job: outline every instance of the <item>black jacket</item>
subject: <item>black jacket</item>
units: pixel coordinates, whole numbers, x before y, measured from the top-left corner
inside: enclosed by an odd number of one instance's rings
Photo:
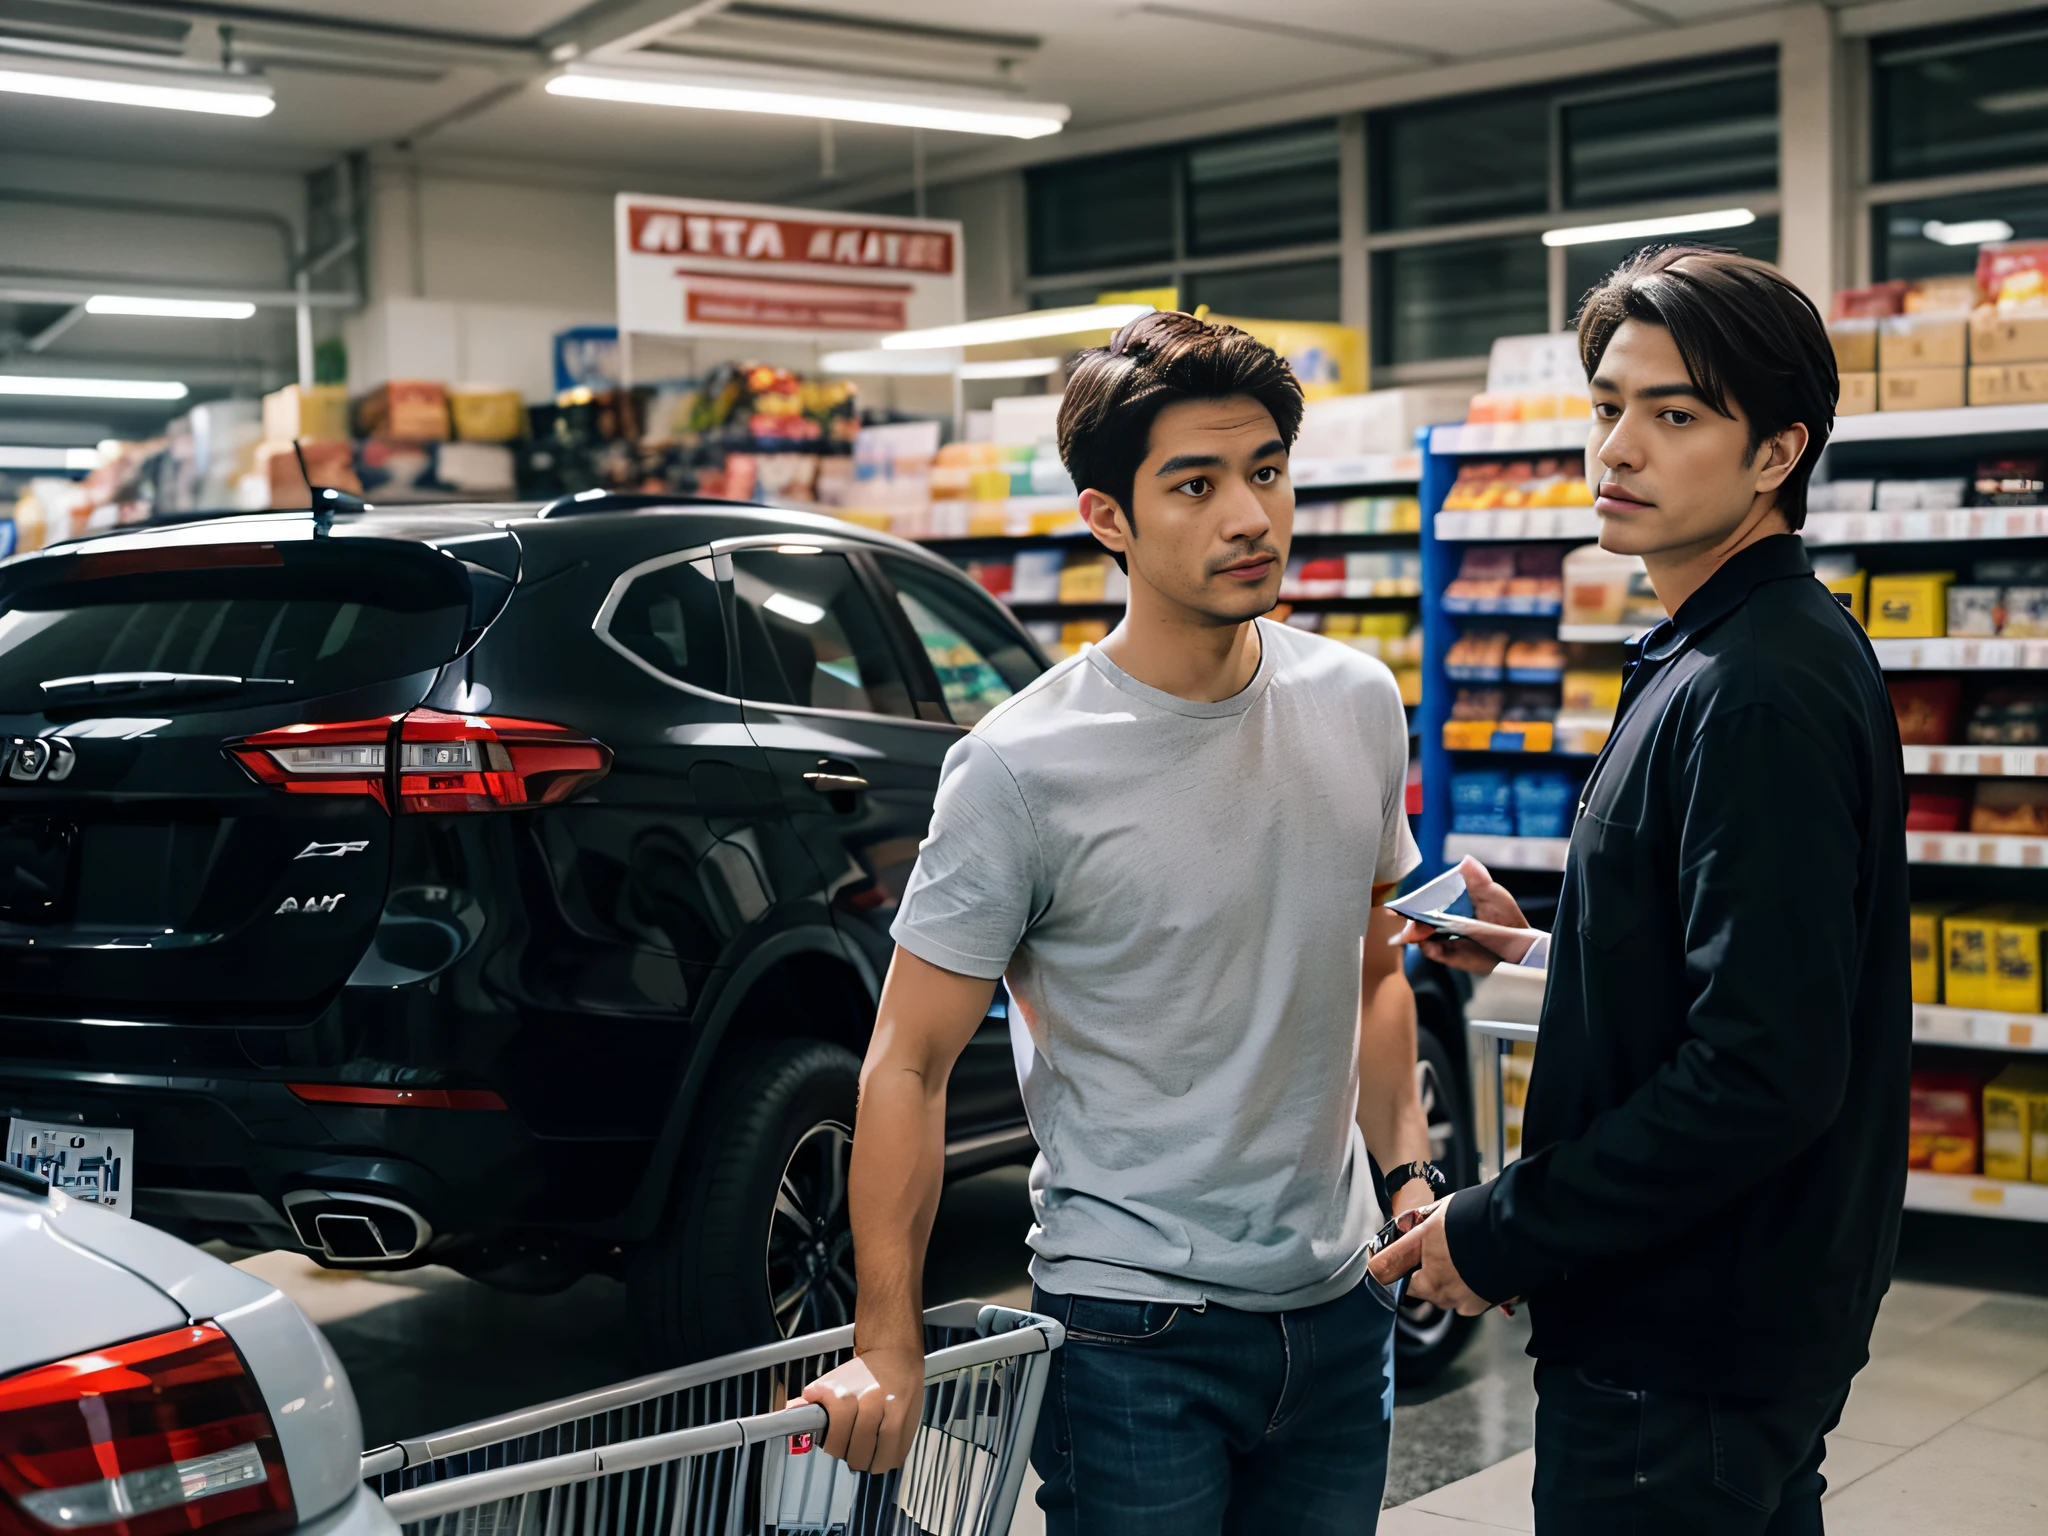
[[[1452,1257],[1466,1283],[1486,1298],[1527,1297],[1534,1327],[1530,1353],[1633,1386],[1748,1396],[1824,1390],[1845,1383],[1866,1360],[1869,1332],[1890,1276],[1905,1182],[1911,1018],[1902,757],[1882,674],[1863,632],[1816,579],[1798,538],[1779,535],[1737,553],[1633,652],[1615,732],[1581,795],[1557,916],[1520,1158],[1491,1183],[1455,1196],[1446,1221]]]

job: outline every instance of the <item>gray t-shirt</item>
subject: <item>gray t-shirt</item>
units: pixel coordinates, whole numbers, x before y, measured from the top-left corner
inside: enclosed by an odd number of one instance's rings
[[[1361,950],[1374,884],[1397,880],[1420,860],[1404,815],[1407,728],[1396,685],[1384,665],[1347,646],[1263,620],[1255,679],[1227,701],[1192,702],[1140,683],[1091,646],[995,710],[947,754],[932,825],[892,931],[897,943],[934,965],[978,978],[1004,977],[1034,1046],[1023,1095],[1041,1151],[1031,1175],[1033,1278],[1052,1292],[1281,1311],[1337,1297],[1358,1282],[1378,1215],[1355,1118]]]

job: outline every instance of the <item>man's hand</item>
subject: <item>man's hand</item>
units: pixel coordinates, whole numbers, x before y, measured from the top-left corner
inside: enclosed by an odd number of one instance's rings
[[[1467,1288],[1451,1259],[1444,1227],[1447,1199],[1424,1208],[1421,1218],[1406,1228],[1403,1235],[1369,1261],[1369,1271],[1381,1284],[1390,1287],[1406,1275],[1409,1296],[1469,1317],[1482,1314],[1494,1305]]]
[[[915,1349],[884,1347],[870,1350],[812,1382],[802,1393],[803,1401],[824,1406],[829,1418],[822,1448],[855,1471],[881,1473],[901,1467],[920,1423],[925,1380],[923,1354]]]
[[[1426,957],[1452,968],[1480,975],[1489,974],[1501,961],[1519,962],[1539,937],[1529,925],[1511,894],[1495,880],[1478,860],[1468,855],[1459,865],[1477,924],[1485,926],[1469,937],[1450,937],[1445,931],[1410,922],[1398,937],[1400,943],[1419,944]]]

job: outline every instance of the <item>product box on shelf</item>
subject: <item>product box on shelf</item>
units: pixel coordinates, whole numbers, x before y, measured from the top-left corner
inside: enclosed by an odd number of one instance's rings
[[[1948,588],[1946,634],[1952,637],[1994,637],[1999,634],[2006,617],[2003,600],[2003,589],[1995,586],[1959,585]]]
[[[1874,371],[1846,371],[1839,374],[1839,392],[1836,416],[1868,414],[1879,409],[1879,375]]]
[[[1976,784],[1969,826],[1973,833],[1992,835],[2048,836],[2048,780],[2024,779],[1986,779]]]
[[[302,386],[294,384],[262,397],[263,439],[287,444],[294,439],[344,441],[351,437],[347,389],[343,384]]]
[[[1973,310],[1970,321],[1970,356],[1973,364],[1995,364],[2048,362],[2048,306],[2025,308],[1987,304]]]
[[[1828,324],[1827,330],[1839,373],[1875,373],[1878,367],[1878,320],[1873,317],[1834,320]]]
[[[1452,831],[1463,834],[1515,836],[1513,791],[1509,774],[1494,770],[1480,770],[1452,774],[1450,780]]]
[[[1878,410],[1883,411],[1916,411],[1960,408],[1966,404],[1966,369],[1961,366],[1946,367],[1904,368],[1880,371],[1878,378]]]
[[[2048,910],[2015,903],[2006,903],[1972,909],[1942,917],[1944,1001],[1950,1006],[2018,1013],[2042,1012],[2042,945],[2044,929],[2048,929]]]
[[[1877,483],[1874,479],[1852,479],[1819,481],[1809,485],[1807,503],[1809,513],[1822,512],[1868,512],[1874,509]]]
[[[1561,566],[1565,598],[1563,623],[1567,625],[1625,625],[1648,628],[1666,617],[1640,558],[1606,551],[1594,543],[1573,548],[1564,558]]]
[[[1875,482],[1874,507],[1877,512],[1904,512],[1959,509],[1968,502],[1972,481],[1961,476],[1913,479],[1887,479]]]
[[[1902,743],[1912,745],[1946,746],[1957,740],[1956,731],[1961,709],[1961,679],[1952,675],[1931,677],[1887,677],[1886,682]]]
[[[449,438],[448,394],[442,383],[417,380],[393,380],[378,386],[355,402],[354,411],[356,434],[363,437],[380,437],[408,441],[437,441]]]
[[[1955,577],[1950,571],[1872,576],[1869,580],[1867,629],[1872,638],[1925,638],[1942,636],[1946,620],[1946,592]]]
[[[1982,1169],[1985,1177],[2048,1183],[2048,1156],[2036,1157],[2036,1149],[2048,1154],[2048,1064],[2015,1061],[1984,1086],[1982,1094]]]
[[[1876,366],[1881,376],[1903,370],[1942,369],[1960,372],[1967,360],[1969,322],[1967,313],[1920,313],[1887,319],[1879,322]]]
[[[268,493],[267,507],[284,509],[303,509],[311,506],[311,492],[306,481],[308,472],[316,485],[360,496],[363,488],[355,469],[353,444],[346,440],[303,440],[295,453],[293,443],[266,441],[257,448],[254,474]],[[306,472],[302,474],[299,458],[303,454]]]
[[[2039,746],[2048,742],[2048,695],[2037,689],[1995,689],[1985,695],[1975,706],[1963,730],[1963,741],[1972,746]]]
[[[1973,406],[2048,403],[2048,362],[2023,364],[1973,364],[1968,371],[1968,404]]]
[[[503,443],[515,441],[527,434],[527,415],[523,399],[517,390],[478,384],[465,384],[452,387],[447,394],[454,438],[459,440],[483,443]]]
[[[1833,563],[1816,559],[1815,574],[1859,624],[1867,624],[1868,573],[1858,567],[1841,568]]]
[[[1979,1168],[1979,1104],[1984,1085],[1981,1075],[1963,1072],[1918,1071],[1910,1075],[1908,1168],[1948,1174],[1975,1174]]]
[[[1917,1004],[1938,1004],[1942,1003],[1942,952],[1941,923],[1943,918],[1957,910],[1955,903],[1913,903],[1909,910],[1909,945],[1913,1002]]]

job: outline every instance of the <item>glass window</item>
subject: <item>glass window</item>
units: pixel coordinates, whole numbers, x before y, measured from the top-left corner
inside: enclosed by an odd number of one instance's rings
[[[1340,263],[1330,260],[1191,274],[1181,299],[1185,307],[1206,304],[1218,315],[1229,317],[1337,322],[1340,318]]]
[[[2037,24],[2022,30],[1994,26],[1939,33],[1920,33],[1874,42],[1872,56],[1876,180],[1925,177],[2048,160],[2048,29]]]
[[[758,702],[906,716],[914,713],[881,616],[846,557],[832,552],[792,553],[781,550],[746,550],[733,555],[735,608],[744,695]]]
[[[1548,329],[1548,252],[1535,235],[1385,251],[1374,254],[1374,349],[1380,364],[1397,364],[1443,358],[1484,357],[1497,336],[1538,332]]]
[[[1549,205],[1550,104],[1544,95],[1532,93],[1467,98],[1377,114],[1371,121],[1375,228],[1402,229],[1473,221],[1544,211]]]
[[[723,694],[729,690],[726,642],[716,583],[708,560],[691,562],[677,561],[636,577],[621,597],[604,632],[610,640],[656,671],[696,687]]]
[[[1039,666],[1011,628],[961,583],[909,560],[883,556],[880,560],[940,682],[947,709],[955,723],[969,728],[1039,675]]]
[[[1276,134],[1266,134],[1203,145],[1189,151],[1186,163],[1187,251],[1193,255],[1215,254],[1337,239],[1339,234],[1338,135],[1332,122]]]
[[[1991,240],[2048,238],[2048,188],[2039,186],[1876,206],[1873,210],[1873,279],[1908,279],[1973,272],[1980,243]]]
[[[1775,68],[1768,68],[1565,105],[1562,112],[1564,199],[1567,207],[1586,207],[1774,188],[1778,177],[1778,88]]]
[[[1625,240],[1566,246],[1566,315],[1574,318],[1587,292],[1632,254],[1648,245],[1672,243],[1668,241]],[[1775,215],[1761,215],[1753,224],[1732,230],[1713,231],[1698,237],[1701,243],[1732,248],[1743,254],[1776,263],[1779,239],[1779,218]]]
[[[1178,169],[1175,151],[1098,159],[1034,169],[1026,173],[1032,272],[1039,275],[1113,267],[1141,262],[1171,260],[1174,255],[1174,179]]]

